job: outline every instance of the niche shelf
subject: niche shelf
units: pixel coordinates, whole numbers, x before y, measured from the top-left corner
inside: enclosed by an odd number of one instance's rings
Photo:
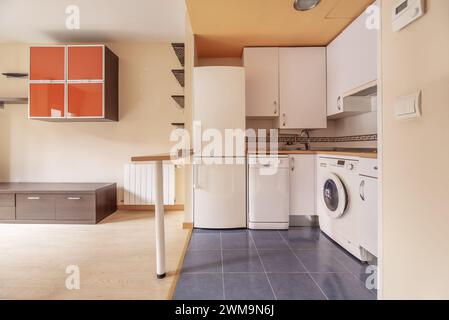
[[[175,69],[171,71],[181,86],[182,87],[184,87],[185,83],[184,80],[185,78],[184,73],[184,69]]]
[[[185,98],[184,100],[184,95],[172,95],[171,97],[173,98],[181,109],[184,109],[184,104],[185,102],[184,103]]]
[[[172,46],[179,61],[182,66],[184,67],[184,43],[172,43]]]

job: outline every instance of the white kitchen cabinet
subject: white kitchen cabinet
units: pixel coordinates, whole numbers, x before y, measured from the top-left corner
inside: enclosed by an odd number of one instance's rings
[[[293,129],[300,128],[304,129],[323,128],[327,128],[326,105],[326,48],[322,47],[298,47],[296,48],[279,48],[279,71],[280,115],[278,121],[278,128],[283,129]]]
[[[341,101],[344,94],[357,88],[362,87],[368,83],[377,80],[377,40],[378,32],[374,29],[370,30],[366,26],[367,15],[363,13],[352,23],[332,42],[327,46],[327,115],[331,118],[338,118],[338,114],[342,113]]]
[[[246,117],[278,117],[279,113],[279,60],[278,55],[279,49],[274,47],[269,47],[265,48],[245,48],[243,54],[243,63],[245,68],[246,78]]]
[[[360,216],[359,220],[360,226],[360,246],[365,249],[377,257],[378,255],[378,202],[377,159],[360,159],[359,166],[359,196],[356,203]]]
[[[300,154],[302,155],[290,155],[290,211],[290,216],[307,216],[316,215],[315,199],[316,185],[315,169],[316,165],[316,160],[315,155]]]

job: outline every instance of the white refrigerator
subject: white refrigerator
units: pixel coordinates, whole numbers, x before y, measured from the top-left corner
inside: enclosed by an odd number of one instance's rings
[[[194,228],[220,229],[245,228],[247,224],[246,211],[246,158],[243,149],[237,154],[225,154],[225,129],[236,129],[245,130],[245,78],[244,67],[195,67],[193,73],[193,114],[194,140],[202,142],[194,143],[193,176],[193,198]],[[211,141],[220,137],[222,148],[211,148]],[[213,143],[215,147],[221,143]]]

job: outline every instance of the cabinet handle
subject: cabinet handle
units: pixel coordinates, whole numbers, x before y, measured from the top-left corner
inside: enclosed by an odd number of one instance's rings
[[[340,95],[337,99],[337,109],[340,111],[342,107],[341,104],[341,97]]]
[[[195,164],[193,166],[194,176],[193,187],[194,189],[198,189],[200,188],[199,184],[198,180],[199,182],[199,176],[198,178],[199,172],[199,165]]]
[[[276,116],[277,112],[277,102],[275,99],[273,102],[275,106],[274,113]]]
[[[295,160],[292,156],[290,159],[291,163],[291,171],[294,171],[295,169]]]
[[[68,197],[67,200],[81,200],[81,197]]]
[[[364,191],[365,185],[365,180],[362,180],[359,187],[359,192],[360,198],[363,200],[361,201],[365,201],[365,189]]]
[[[286,124],[286,115],[287,114],[283,113],[283,125],[285,128]]]
[[[28,200],[40,200],[40,197],[27,197]]]

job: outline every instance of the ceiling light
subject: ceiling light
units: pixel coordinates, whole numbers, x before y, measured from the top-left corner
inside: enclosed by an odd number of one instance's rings
[[[299,11],[306,11],[314,8],[319,4],[321,0],[295,0],[294,3],[294,8]]]

